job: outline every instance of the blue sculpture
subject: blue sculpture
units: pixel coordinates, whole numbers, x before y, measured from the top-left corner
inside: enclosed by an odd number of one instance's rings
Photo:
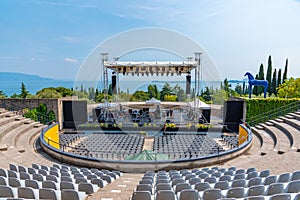
[[[251,98],[252,91],[252,87],[253,85],[256,86],[263,86],[264,88],[264,98],[266,98],[266,94],[268,86],[268,81],[266,80],[260,80],[254,79],[253,75],[249,72],[245,72],[247,73],[243,76],[248,76],[249,84],[249,98]]]

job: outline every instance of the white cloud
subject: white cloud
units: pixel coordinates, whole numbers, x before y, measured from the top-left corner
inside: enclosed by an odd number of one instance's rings
[[[71,58],[65,57],[67,58],[64,58],[65,63],[66,62],[76,63],[79,61],[77,59]]]
[[[78,38],[70,36],[62,36],[61,38],[65,41],[69,43],[76,43],[78,40]]]

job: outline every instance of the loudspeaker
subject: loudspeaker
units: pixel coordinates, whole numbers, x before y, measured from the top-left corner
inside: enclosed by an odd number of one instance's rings
[[[202,112],[202,114],[207,123],[210,123],[211,109],[203,109]]]
[[[117,90],[116,81],[116,76],[114,75],[112,75],[112,92],[113,94],[117,94]]]
[[[76,125],[82,124],[87,122],[88,121],[87,110],[87,101],[77,101],[67,100],[62,102],[63,104],[63,128],[72,128],[72,129],[76,128]]]
[[[239,130],[239,124],[243,123],[244,111],[244,107],[245,103],[244,100],[237,100],[231,101],[233,100],[229,100],[224,102],[224,125],[226,125],[228,129],[234,132],[238,132]]]
[[[191,75],[187,75],[186,78],[186,94],[191,94],[191,90],[190,92],[191,88]]]

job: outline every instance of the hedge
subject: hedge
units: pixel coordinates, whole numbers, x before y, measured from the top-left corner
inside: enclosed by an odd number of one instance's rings
[[[267,98],[265,99],[246,99],[247,112],[246,117],[247,120],[259,115],[263,115],[272,112],[272,116],[273,118],[278,116],[283,115],[289,112],[295,111],[300,108],[298,103],[298,107],[296,103],[300,101],[300,99],[292,98],[294,99],[274,98]],[[292,105],[290,106],[287,105]]]

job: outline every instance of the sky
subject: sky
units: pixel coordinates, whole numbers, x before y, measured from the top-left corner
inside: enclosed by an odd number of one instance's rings
[[[170,1],[160,0],[143,1],[137,0],[113,0],[107,1],[91,0],[0,0],[0,72],[17,72],[64,80],[74,80],[79,69],[84,60],[97,45],[116,34],[133,29],[148,27],[159,27],[173,30],[183,34],[195,41],[205,50],[215,65],[221,78],[236,79],[241,80],[246,71],[256,74],[261,63],[264,63],[266,73],[268,55],[272,55],[273,68],[284,69],[285,61],[288,57],[289,62],[288,77],[300,77],[300,0],[174,0]]]

